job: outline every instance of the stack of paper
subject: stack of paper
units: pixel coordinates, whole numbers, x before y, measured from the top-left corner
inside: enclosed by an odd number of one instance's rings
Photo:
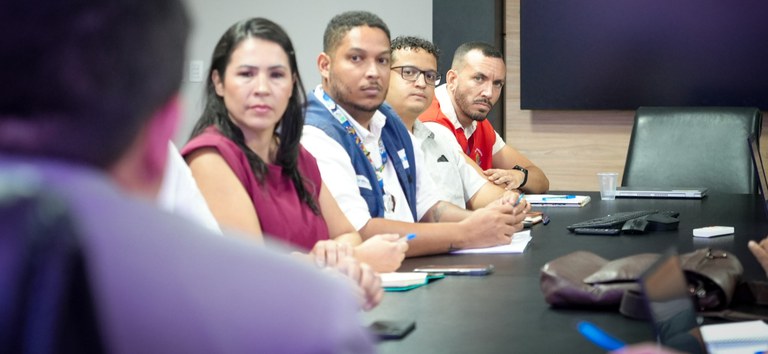
[[[590,202],[591,198],[585,195],[566,195],[544,194],[526,194],[525,199],[533,206],[544,206],[567,207],[580,207],[585,205]]]
[[[531,230],[526,230],[514,234],[510,244],[484,248],[468,249],[453,251],[452,254],[488,253],[523,253],[532,238],[530,234]]]
[[[768,325],[761,320],[741,322],[706,325],[700,327],[702,337],[710,354],[739,353],[750,353],[763,352],[768,350]]]

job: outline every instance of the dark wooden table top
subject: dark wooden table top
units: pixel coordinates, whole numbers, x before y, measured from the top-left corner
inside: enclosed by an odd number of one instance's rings
[[[574,329],[579,320],[591,321],[628,343],[653,340],[651,328],[648,323],[627,318],[616,312],[609,311],[552,309],[544,300],[539,287],[540,268],[548,261],[577,250],[591,251],[609,260],[644,252],[662,252],[674,245],[680,253],[708,247],[730,251],[739,258],[745,269],[744,278],[748,280],[765,279],[765,273],[746,248],[748,240],[760,240],[768,234],[768,225],[762,203],[755,195],[713,194],[701,200],[651,199],[619,199],[612,201],[601,201],[598,192],[574,192],[591,196],[593,201],[581,208],[548,207],[533,209],[543,211],[552,219],[548,225],[538,224],[531,229],[533,240],[524,254],[493,254],[445,255],[411,258],[405,261],[399,271],[409,271],[416,267],[429,264],[447,264],[492,263],[496,271],[488,276],[450,276],[413,290],[401,293],[387,293],[381,305],[363,316],[368,322],[385,319],[398,320],[416,320],[416,330],[402,340],[381,342],[378,347],[381,353],[563,353],[567,352],[598,353],[604,352],[585,339]],[[573,235],[565,227],[571,224],[617,212],[654,209],[680,211],[680,223],[677,231],[658,231],[642,235],[600,236]],[[735,235],[708,239],[692,238],[692,229],[712,225],[735,226]]]

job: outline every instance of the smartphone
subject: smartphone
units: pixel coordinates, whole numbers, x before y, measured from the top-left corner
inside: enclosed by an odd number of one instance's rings
[[[447,275],[485,275],[489,274],[493,271],[494,267],[492,264],[469,264],[465,265],[428,265],[416,268],[412,271],[417,272],[440,273]]]
[[[370,331],[376,335],[381,340],[402,339],[415,329],[415,321],[410,321],[406,320],[402,321],[380,320],[372,323],[369,327]]]

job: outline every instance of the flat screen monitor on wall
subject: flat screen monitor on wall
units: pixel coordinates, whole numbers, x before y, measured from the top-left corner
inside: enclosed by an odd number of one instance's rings
[[[768,1],[753,0],[521,0],[521,105],[523,109],[601,110],[606,109],[633,110],[640,106],[755,106],[765,111],[768,107]]]

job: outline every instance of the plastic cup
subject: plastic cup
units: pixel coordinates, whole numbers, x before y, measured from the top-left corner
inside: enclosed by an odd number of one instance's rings
[[[602,172],[598,174],[599,185],[600,187],[601,200],[614,200],[615,198],[618,180],[618,173],[614,172]]]

